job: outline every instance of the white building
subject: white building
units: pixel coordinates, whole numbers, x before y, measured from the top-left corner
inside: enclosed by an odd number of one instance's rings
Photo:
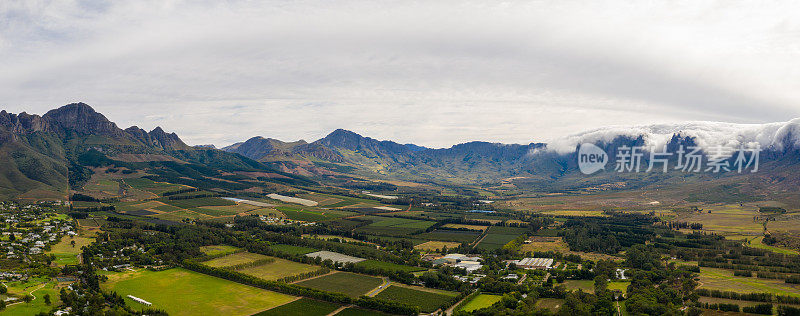
[[[512,261],[517,267],[527,269],[550,269],[554,262],[553,258],[525,258],[520,260]]]

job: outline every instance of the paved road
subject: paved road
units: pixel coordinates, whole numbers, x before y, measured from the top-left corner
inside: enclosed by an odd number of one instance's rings
[[[366,294],[366,296],[372,297],[376,295],[382,291],[390,286],[392,282],[390,280],[389,282],[387,278],[382,278],[383,283],[379,286]]]

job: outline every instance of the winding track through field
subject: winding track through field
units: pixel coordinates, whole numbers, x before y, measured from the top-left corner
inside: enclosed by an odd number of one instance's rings
[[[37,296],[33,295],[34,292],[39,290],[48,284],[49,283],[42,283],[40,286],[32,290],[27,294],[30,295],[34,298],[31,301],[35,300]],[[7,306],[15,305],[16,304],[22,303],[25,301],[21,299],[20,298],[17,302],[6,305]],[[4,283],[2,284],[5,286],[6,286]]]

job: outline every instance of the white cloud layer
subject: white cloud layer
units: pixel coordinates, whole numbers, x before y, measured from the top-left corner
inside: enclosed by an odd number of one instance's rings
[[[178,132],[188,143],[225,145],[257,135],[287,140],[319,138],[336,128],[350,129],[368,136],[437,147],[473,140],[523,143],[548,140],[607,125],[658,124],[703,120],[754,123],[786,121],[800,116],[800,4],[795,1],[756,2],[710,1],[363,1],[13,1],[0,1],[0,108],[15,112],[43,113],[48,109],[74,101],[84,101],[123,126],[135,125]]]
[[[781,150],[788,147],[800,148],[800,118],[788,122],[759,124],[741,124],[714,122],[693,122],[674,124],[660,124],[640,126],[610,126],[576,134],[555,140],[548,144],[548,149],[563,154],[574,152],[578,145],[584,143],[610,143],[619,136],[626,136],[632,138],[643,137],[645,147],[652,147],[659,151],[676,135],[694,138],[696,144],[707,152],[714,152],[719,147],[735,149],[742,147],[747,148],[755,148],[756,144],[765,149]]]

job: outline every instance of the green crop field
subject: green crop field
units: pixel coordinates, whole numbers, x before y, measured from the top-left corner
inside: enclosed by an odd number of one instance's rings
[[[206,214],[214,216],[231,215],[247,212],[260,208],[261,207],[245,204],[235,204],[237,205],[215,206],[205,206],[192,209],[192,210]]]
[[[434,231],[413,236],[415,237],[430,240],[449,241],[454,242],[465,243],[463,242],[469,243],[474,242],[476,238],[480,236],[480,232],[476,231],[467,231],[445,230],[434,230]]]
[[[336,314],[334,315],[337,316],[388,316],[389,314],[382,313],[377,311],[363,309],[354,307],[350,307],[343,310]]]
[[[391,285],[376,295],[375,297],[388,300],[419,306],[421,311],[429,313],[434,311],[438,308],[448,303],[453,298],[458,294],[454,292],[436,291],[437,293],[419,290],[395,285]]]
[[[416,220],[401,218],[384,217],[376,216],[364,216],[365,219],[373,220],[374,222],[367,226],[378,227],[395,227],[408,228],[425,229],[429,227],[435,223],[435,222],[420,220]]]
[[[156,272],[147,270],[119,273],[107,273],[109,280],[101,285],[105,291],[114,291],[125,298],[126,303],[136,309],[146,307],[128,298],[127,295],[132,295],[153,303],[152,308],[162,309],[173,315],[251,315],[294,300],[295,297],[244,285],[218,278],[179,268]]]
[[[413,272],[418,271],[425,270],[425,268],[402,265],[386,262],[369,259],[364,261],[362,261],[355,264],[367,268],[378,268],[391,271],[398,271]]]
[[[334,303],[305,298],[300,299],[259,313],[252,316],[324,316],[329,314],[342,306],[341,305]]]
[[[327,213],[320,211],[314,211],[296,207],[288,206],[280,206],[275,208],[287,216],[287,218],[294,220],[306,221],[310,222],[321,221],[335,218],[340,217],[331,213]]]
[[[484,294],[479,294],[472,299],[459,310],[462,311],[470,312],[474,310],[480,309],[492,306],[495,303],[501,300],[502,296],[498,295]]]
[[[357,297],[365,294],[382,284],[383,282],[380,278],[358,274],[343,272],[339,272],[330,274],[299,282],[294,284],[306,287],[346,294],[352,297]]]
[[[238,252],[221,257],[206,261],[202,264],[214,267],[227,267],[242,264],[248,263],[267,258],[269,257],[264,255],[246,252]]]
[[[237,205],[234,202],[220,198],[216,197],[202,197],[204,198],[199,198],[179,200],[169,200],[165,198],[158,199],[165,203],[177,207],[187,209],[198,207],[207,206],[228,206]]]
[[[746,245],[752,247],[768,250],[773,252],[780,253],[788,255],[800,255],[800,252],[790,249],[778,247],[767,245],[762,242],[764,237],[765,236],[759,236],[749,241]]]
[[[293,255],[302,255],[318,251],[320,250],[312,248],[306,247],[289,245],[281,244],[275,244],[268,246],[277,251]]]
[[[152,215],[154,217],[160,219],[171,221],[180,222],[185,219],[208,219],[213,217],[207,215],[187,210],[174,211],[174,212]]]
[[[321,269],[321,267],[290,261],[278,258],[274,258],[274,261],[260,265],[237,270],[238,272],[253,276],[267,280],[275,280],[286,277],[314,271]]]

